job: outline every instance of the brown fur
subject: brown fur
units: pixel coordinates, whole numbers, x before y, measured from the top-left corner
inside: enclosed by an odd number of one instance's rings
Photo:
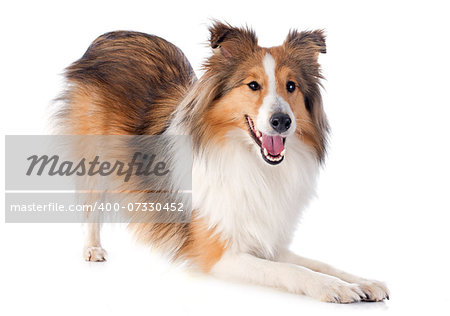
[[[162,133],[167,126],[168,121],[175,108],[196,79],[193,70],[183,53],[177,47],[161,38],[143,33],[119,31],[105,34],[96,39],[81,58],[66,69],[66,76],[71,86],[64,96],[67,106],[63,114],[65,119],[70,120],[70,124],[76,127],[72,133],[119,134],[141,135],[146,134],[154,135]]]
[[[215,234],[214,229],[208,228],[208,223],[203,219],[194,217],[188,229],[189,231],[189,237],[183,244],[179,251],[179,257],[183,257],[198,265],[203,271],[209,271],[222,256],[226,249],[226,243],[222,240],[218,234]]]

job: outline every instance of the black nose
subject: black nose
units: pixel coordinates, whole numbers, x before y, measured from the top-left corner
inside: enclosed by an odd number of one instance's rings
[[[282,113],[274,113],[270,119],[270,123],[274,130],[278,132],[278,133],[282,133],[286,131],[290,128],[291,124],[291,120],[289,116],[289,115]]]

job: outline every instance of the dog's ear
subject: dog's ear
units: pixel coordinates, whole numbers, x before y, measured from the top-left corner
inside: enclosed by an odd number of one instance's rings
[[[323,160],[326,152],[327,138],[329,129],[327,119],[323,109],[320,91],[320,79],[322,79],[318,57],[320,53],[326,53],[325,35],[322,30],[299,32],[295,30],[291,30],[288,35],[283,45],[286,50],[287,62],[292,69],[298,69],[301,75],[297,79],[301,87],[304,98],[306,108],[310,113],[317,132],[317,145],[316,149],[318,154],[319,160]]]
[[[309,31],[299,32],[296,30],[291,30],[288,35],[284,43],[285,47],[293,49],[300,49],[305,57],[313,57],[317,60],[319,53],[326,53],[326,47],[324,31],[322,30]]]
[[[239,58],[244,53],[249,50],[254,50],[257,46],[257,38],[254,32],[247,28],[241,28],[233,27],[226,23],[215,21],[209,29],[210,33],[210,45],[216,55],[218,54],[228,59],[231,58]]]

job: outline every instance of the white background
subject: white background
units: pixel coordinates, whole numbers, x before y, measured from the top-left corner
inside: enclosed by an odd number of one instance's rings
[[[227,1],[202,3],[166,1],[136,3],[128,1],[77,1],[69,4],[65,1],[2,2],[0,12],[1,127],[4,134],[46,134],[50,101],[62,90],[62,70],[82,55],[92,40],[104,32],[121,29],[142,31],[159,35],[179,46],[186,54],[197,71],[210,50],[204,45],[208,36],[207,27],[211,18],[223,19],[235,25],[247,24],[255,29],[263,46],[280,45],[290,28],[306,29],[325,28],[328,35],[326,55],[320,57],[326,78],[324,95],[325,107],[333,130],[327,163],[322,173],[317,198],[305,214],[291,248],[305,256],[322,260],[356,274],[385,281],[391,290],[391,301],[343,305],[329,304],[271,289],[225,282],[192,273],[171,265],[145,248],[135,244],[121,225],[105,226],[103,240],[110,259],[105,263],[86,263],[81,260],[82,230],[80,224],[4,224],[4,211],[0,226],[0,314],[5,315],[159,315],[163,314],[198,315],[227,314],[366,315],[449,314],[449,284],[450,162],[449,33],[448,11],[442,3],[431,1],[417,2],[269,1]],[[4,151],[4,138],[0,147]]]

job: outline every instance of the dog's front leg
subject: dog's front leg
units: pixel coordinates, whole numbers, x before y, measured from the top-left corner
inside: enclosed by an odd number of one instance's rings
[[[389,291],[384,283],[378,281],[365,279],[348,273],[337,269],[327,264],[314,260],[302,257],[295,254],[288,250],[282,250],[276,259],[277,261],[287,263],[293,264],[307,268],[317,272],[329,275],[350,283],[358,284],[366,296],[363,300],[372,301],[380,301],[384,299],[389,299]]]
[[[228,252],[215,264],[211,270],[212,274],[221,278],[247,282],[277,288],[281,288],[293,293],[304,294],[326,302],[344,303],[359,302],[365,295],[357,284],[351,284],[332,276],[310,270],[310,269],[293,264],[271,261],[259,258],[246,253],[234,253]]]

